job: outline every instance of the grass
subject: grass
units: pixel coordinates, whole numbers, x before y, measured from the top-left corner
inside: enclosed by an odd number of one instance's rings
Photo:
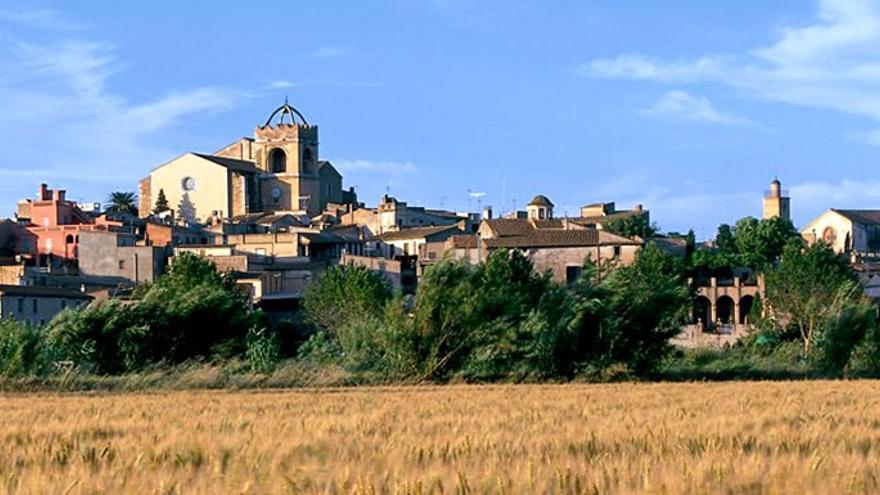
[[[871,381],[701,383],[332,388],[291,391],[178,391],[101,394],[22,393],[0,396],[0,493],[113,493],[325,493],[342,494],[711,493],[734,494],[817,493],[878,493],[880,482],[880,383]]]

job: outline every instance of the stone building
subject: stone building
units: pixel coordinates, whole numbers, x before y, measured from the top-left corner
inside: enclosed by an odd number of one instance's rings
[[[376,236],[412,228],[455,225],[465,221],[468,228],[472,223],[476,223],[476,216],[465,213],[458,213],[450,211],[431,209],[411,205],[394,197],[383,195],[376,208],[355,208],[340,214],[338,218],[341,225],[353,225],[365,227],[369,235]]]
[[[138,245],[136,235],[125,233],[101,231],[88,231],[80,233],[80,243],[79,274],[93,284],[129,286],[146,282],[151,282],[164,273],[166,268],[170,249],[166,246]]]
[[[31,236],[24,239],[24,243],[27,249],[23,254],[36,257],[38,265],[50,265],[53,259],[70,261],[78,259],[80,232],[95,230],[124,230],[124,223],[103,215],[95,218],[82,211],[75,202],[67,200],[65,190],[50,190],[46,184],[40,184],[36,200],[26,199],[19,202],[16,216],[19,223],[26,227]]]
[[[149,176],[140,181],[140,203],[139,214],[143,217],[151,214],[161,189],[171,208],[177,208],[177,215],[192,222],[204,223],[209,216],[229,217],[263,211],[289,211],[311,216],[321,213],[329,203],[342,204],[356,202],[353,191],[342,190],[342,177],[332,164],[319,158],[318,126],[308,123],[300,112],[285,102],[270,115],[265,124],[255,127],[254,138],[244,137],[211,154],[186,153],[154,169]]]
[[[740,269],[723,276],[714,275],[689,280],[696,293],[690,313],[690,322],[671,343],[681,347],[719,347],[727,344],[731,345],[748,333],[752,328],[750,316],[756,301],[763,296],[765,288],[763,276],[755,276],[749,269]]]
[[[74,308],[87,304],[92,298],[86,294],[73,290],[50,287],[0,285],[0,318],[10,318],[33,325],[44,325],[53,319],[58,313],[67,308]]]
[[[861,258],[877,258],[880,253],[880,210],[857,210],[829,209],[801,229],[801,234],[808,243],[823,242],[832,248],[835,252],[849,254],[855,260]]]
[[[619,236],[599,229],[583,227],[565,219],[518,219],[505,218],[482,220],[476,236],[453,236],[444,241],[445,256],[475,262],[484,261],[490,252],[500,249],[514,249],[522,251],[532,262],[538,272],[550,272],[554,280],[570,284],[579,277],[586,262],[609,262],[623,264],[631,263],[642,246],[644,241]]]

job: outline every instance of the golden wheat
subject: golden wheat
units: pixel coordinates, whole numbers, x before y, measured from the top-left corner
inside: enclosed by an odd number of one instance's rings
[[[348,389],[268,392],[180,392],[90,396],[45,394],[0,397],[0,491],[7,493],[83,494],[88,493],[204,493],[460,494],[591,493],[880,493],[880,383],[864,381],[692,384],[638,384],[531,386],[470,386]]]

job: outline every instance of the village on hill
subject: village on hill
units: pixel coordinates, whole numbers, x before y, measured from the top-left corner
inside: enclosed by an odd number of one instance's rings
[[[658,232],[647,208],[640,204],[621,210],[610,197],[581,207],[576,216],[559,216],[551,199],[539,193],[522,210],[494,212],[490,205],[478,212],[445,210],[409,205],[405,200],[385,195],[370,207],[350,188],[344,188],[342,174],[319,154],[317,125],[308,123],[300,111],[285,102],[254,130],[253,137],[243,137],[212,153],[187,151],[150,171],[139,183],[136,192],[113,192],[107,204],[78,204],[67,199],[65,191],[40,184],[35,197],[19,200],[14,218],[0,220],[0,315],[35,325],[45,325],[66,308],[83,306],[96,299],[125,298],[138,286],[162,276],[176,257],[188,252],[211,260],[221,272],[228,274],[247,297],[249,306],[279,319],[296,312],[308,288],[329,266],[360,266],[381,275],[396,292],[414,294],[427,269],[445,258],[479,264],[498,249],[523,252],[538,273],[547,273],[559,284],[574,284],[583,274],[585,264],[626,266],[650,243],[675,257],[690,258],[697,252],[709,255],[723,249],[725,224],[719,231],[719,238],[697,243],[691,234]],[[764,276],[754,266],[708,263],[689,272],[694,304],[673,343],[685,347],[716,347],[733,343],[751,332],[754,304],[765,296]],[[799,230],[807,244],[824,243],[851,263],[867,296],[880,296],[880,210],[843,210],[831,208]],[[776,178],[763,196],[763,222],[777,219],[790,225],[790,198]]]

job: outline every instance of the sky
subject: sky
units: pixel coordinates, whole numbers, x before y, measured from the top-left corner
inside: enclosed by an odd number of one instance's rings
[[[112,190],[137,191],[137,181],[157,166],[187,151],[212,152],[252,132],[286,98],[320,129],[320,158],[331,160],[369,206],[387,192],[414,205],[461,210],[491,204],[497,212],[523,207],[536,193],[551,197],[559,214],[575,215],[582,204],[614,200],[621,209],[642,203],[662,230],[683,232],[692,227],[700,239],[713,236],[718,224],[761,214],[761,196],[776,175],[790,193],[794,224],[802,226],[826,208],[880,208],[880,3],[865,1],[667,1],[380,0],[299,2],[117,1],[0,1],[0,216],[12,215],[17,199],[34,196],[40,181],[67,190],[70,198],[85,202],[104,201]]]

